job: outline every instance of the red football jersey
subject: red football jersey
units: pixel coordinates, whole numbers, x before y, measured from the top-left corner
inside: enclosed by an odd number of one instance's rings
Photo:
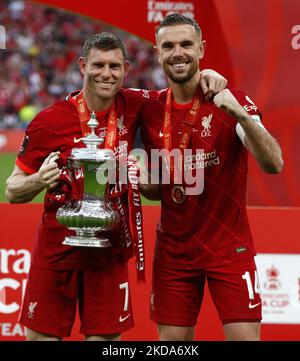
[[[60,151],[62,157],[68,154],[72,148],[78,148],[78,139],[82,137],[78,113],[76,107],[68,100],[58,102],[41,112],[35,117],[26,130],[24,139],[17,158],[16,163],[22,170],[29,174],[37,172],[45,159],[51,152]],[[48,208],[45,203],[43,217],[38,229],[37,238],[33,248],[32,257],[32,265],[41,268],[64,269],[101,268],[105,260],[109,262],[112,256],[123,257],[121,245],[125,230],[121,229],[119,233],[113,233],[109,235],[114,246],[103,249],[66,246],[62,244],[65,236],[74,234],[56,221],[56,209]],[[148,91],[136,91],[129,89],[121,89],[115,98],[118,118],[118,141],[122,141],[127,143],[120,148],[116,142],[115,153],[129,152],[133,147],[136,130],[138,124],[137,115],[142,106],[149,97]],[[107,128],[108,112],[95,113],[99,124],[96,133],[105,138]],[[125,211],[127,209],[127,195],[122,197]]]
[[[176,204],[172,198],[173,185],[162,184],[162,203],[161,218],[157,230],[156,257],[160,257],[161,261],[174,266],[180,262],[191,268],[200,268],[210,266],[217,266],[226,263],[252,257],[255,251],[246,213],[247,157],[247,151],[238,136],[236,130],[237,121],[222,110],[218,108],[210,101],[204,101],[201,107],[190,137],[188,148],[193,150],[193,156],[185,159],[185,167],[204,169],[204,187],[202,193],[197,195],[188,195],[183,204]],[[150,159],[150,151],[155,148],[163,149],[163,130],[164,110],[167,91],[163,90],[157,99],[151,99],[143,108],[142,139]],[[183,105],[176,104],[173,100],[171,112],[172,136],[172,148],[178,148],[182,129],[182,122],[186,117],[187,111],[191,108],[191,104]],[[239,102],[256,121],[260,122],[260,113],[249,97],[240,91],[230,90]],[[197,155],[196,149],[203,151]]]

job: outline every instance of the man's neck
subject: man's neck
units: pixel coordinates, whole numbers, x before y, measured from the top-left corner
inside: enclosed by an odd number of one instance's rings
[[[181,84],[175,82],[169,79],[169,84],[172,90],[174,101],[179,104],[184,104],[189,103],[191,102],[195,92],[198,87],[200,87],[199,80],[200,82],[200,71],[198,71],[190,80],[185,83]]]
[[[93,95],[84,89],[83,88],[83,93],[84,99],[90,111],[101,112],[107,110],[111,107],[114,100],[114,98],[112,98],[104,99],[98,96]]]

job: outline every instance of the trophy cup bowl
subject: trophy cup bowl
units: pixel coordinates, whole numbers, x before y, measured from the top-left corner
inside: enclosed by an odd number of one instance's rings
[[[98,172],[104,173],[115,158],[113,152],[106,149],[99,149],[98,146],[103,143],[103,139],[95,135],[94,130],[98,124],[94,113],[92,113],[91,118],[88,123],[92,130],[90,134],[82,139],[86,147],[72,149],[70,156],[68,158],[68,168],[71,172],[73,180],[77,179],[76,175],[82,172],[84,181],[83,192],[81,200],[77,201],[71,200],[63,206],[59,208],[56,214],[57,221],[69,229],[75,231],[76,235],[66,237],[63,242],[64,245],[84,247],[110,247],[111,243],[108,239],[96,235],[102,231],[109,231],[114,229],[119,220],[118,214],[111,208],[108,198],[108,183],[103,181],[99,181]]]

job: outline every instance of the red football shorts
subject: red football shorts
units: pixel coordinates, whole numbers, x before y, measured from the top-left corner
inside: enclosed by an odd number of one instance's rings
[[[231,263],[217,267],[194,270],[186,267],[178,262],[178,269],[167,268],[155,258],[153,269],[153,279],[150,316],[153,321],[160,324],[192,327],[196,325],[198,316],[203,298],[205,282],[207,281],[210,293],[219,315],[220,319],[223,324],[235,322],[260,322],[262,315],[262,308],[255,261],[252,259],[237,263]]]
[[[82,270],[48,270],[31,268],[29,273],[27,286],[20,317],[20,322],[28,328],[41,333],[62,337],[69,336],[75,319],[77,300],[81,324],[80,332],[86,335],[120,334],[134,326],[128,282],[128,275],[127,262],[109,264],[104,269]]]

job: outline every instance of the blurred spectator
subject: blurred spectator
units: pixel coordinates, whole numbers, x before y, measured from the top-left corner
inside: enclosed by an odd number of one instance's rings
[[[19,116],[19,120],[21,125],[23,129],[27,128],[27,127],[29,123],[41,109],[35,105],[30,103],[25,105],[20,109],[18,116]]]
[[[160,68],[156,63],[155,56],[150,43],[143,42],[136,37],[95,20],[95,21],[69,13],[65,11],[23,1],[11,0],[0,0],[0,24],[5,27],[7,39],[5,51],[0,51],[0,128],[6,128],[23,127],[31,120],[38,110],[47,106],[57,99],[62,98],[72,91],[80,88],[82,81],[81,76],[78,70],[77,60],[81,53],[82,46],[85,40],[90,34],[103,31],[110,31],[116,33],[126,44],[131,64],[131,68],[124,85],[127,87],[160,89],[166,87],[166,80]]]
[[[6,108],[6,110],[2,116],[1,128],[9,129],[17,127],[18,123],[18,117],[14,110],[14,107],[10,105],[9,104]]]

